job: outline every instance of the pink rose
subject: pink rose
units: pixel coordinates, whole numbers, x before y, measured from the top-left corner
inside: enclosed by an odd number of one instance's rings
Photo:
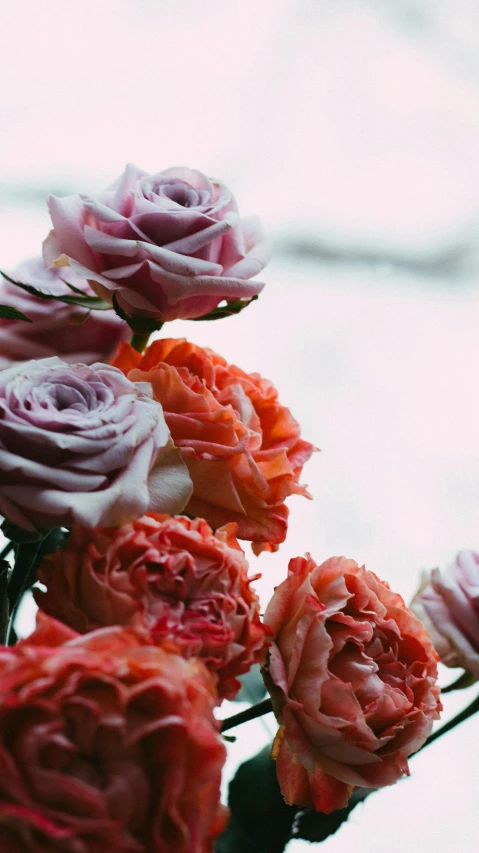
[[[32,323],[19,320],[12,321],[0,319],[0,369],[9,366],[15,362],[58,355],[68,362],[90,364],[99,361],[109,361],[114,354],[120,342],[131,337],[131,329],[112,311],[91,311],[87,317],[87,309],[51,300],[42,300],[5,281],[1,290],[1,301],[16,308],[31,319]],[[68,268],[47,270],[41,257],[23,262],[11,275],[13,279],[51,293],[72,295],[62,279],[85,291],[86,295],[93,295],[88,283]]]
[[[221,183],[209,179],[200,172],[184,168],[170,168],[153,176],[129,164],[122,176],[104,192],[93,196],[77,195],[64,198],[50,197],[49,206],[54,229],[44,243],[44,255],[47,265],[69,263],[76,272],[88,279],[97,294],[111,303],[114,291],[122,309],[129,315],[150,317],[159,322],[181,318],[194,318],[206,314],[224,300],[250,299],[262,290],[263,284],[249,280],[262,270],[268,259],[268,251],[259,221],[254,217],[240,219],[236,202],[230,191]]]
[[[332,558],[319,566],[310,557],[291,560],[287,579],[275,589],[263,619],[274,635],[264,673],[280,728],[273,749],[279,782],[286,802],[328,813],[346,806],[353,786],[377,788],[394,783],[408,770],[407,757],[420,748],[428,736],[441,708],[437,679],[437,656],[423,625],[406,606],[400,596],[394,593],[370,571],[343,557]]]
[[[37,632],[13,648],[0,648],[0,847],[3,853],[191,853],[205,853],[212,848],[212,837],[224,826],[224,810],[219,801],[221,773],[226,753],[213,714],[216,698],[211,677],[199,660],[188,661],[163,649],[145,645],[142,636],[120,627],[105,629],[80,637],[66,627],[40,614]]]
[[[146,383],[131,383],[117,368],[99,363],[89,367],[80,364],[69,365],[55,358],[26,362],[0,372],[0,513],[10,521],[30,531],[37,527],[70,526],[75,522],[88,526],[124,524],[149,509],[174,512],[180,511],[188,500],[191,490],[190,478],[178,452],[174,449],[160,406],[151,396],[151,387]]]
[[[462,667],[479,679],[479,553],[465,550],[458,553],[455,561],[444,572],[437,568],[424,573],[421,586],[411,605],[412,609],[424,623],[442,662],[448,667]]]
[[[237,677],[263,658],[264,630],[259,613],[259,601],[248,577],[248,565],[235,537],[235,525],[229,525],[213,534],[205,520],[149,514],[120,528],[99,528],[88,530],[75,526],[64,549],[59,549],[45,559],[38,571],[38,578],[46,587],[46,592],[36,591],[36,602],[46,612],[82,633],[107,625],[131,625],[146,630],[155,644],[168,642],[186,657],[199,656],[217,679],[217,689],[222,697],[233,698],[241,685]]]

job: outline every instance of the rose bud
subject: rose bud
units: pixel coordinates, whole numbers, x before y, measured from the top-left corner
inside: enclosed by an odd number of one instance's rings
[[[333,557],[319,566],[309,557],[290,560],[288,578],[276,588],[263,619],[272,631],[273,642],[268,651],[264,675],[280,728],[273,747],[279,783],[286,802],[326,813],[346,806],[353,787],[379,788],[393,783],[408,772],[407,758],[424,744],[441,709],[437,676],[437,655],[423,625],[406,606],[401,598],[371,572],[345,557]]]
[[[98,363],[89,367],[80,364],[69,365],[55,358],[26,362],[0,372],[0,513],[13,523],[27,530],[60,526],[70,527],[74,522],[89,527],[100,525],[122,525],[148,510],[180,512],[191,494],[191,484],[186,467],[172,444],[160,405],[152,399],[150,385],[129,382],[117,368]]]
[[[213,534],[205,520],[149,514],[120,528],[97,528],[90,530],[75,526],[64,549],[59,549],[45,558],[38,571],[38,578],[46,587],[46,592],[35,590],[35,600],[44,611],[82,633],[107,625],[130,625],[146,630],[154,643],[171,643],[186,657],[199,656],[215,676],[220,697],[233,698],[241,686],[237,678],[263,659],[264,632],[259,613],[259,601],[248,577],[248,565],[234,535],[235,525],[229,525]]]
[[[37,358],[57,356],[70,363],[80,362],[88,365],[98,361],[109,362],[120,342],[131,337],[131,330],[112,310],[88,312],[85,308],[33,296],[5,280],[1,290],[1,301],[5,301],[28,317],[32,322],[0,319],[0,368],[5,368],[16,362]],[[49,293],[61,295],[72,295],[63,280],[84,291],[86,295],[93,295],[88,283],[68,268],[47,269],[41,257],[23,262],[12,274],[13,279]]]
[[[248,374],[213,352],[180,339],[162,339],[155,342],[141,356],[129,345],[122,345],[114,362],[132,381],[150,381],[156,399],[161,403],[175,446],[180,449],[193,482],[193,494],[185,510],[188,515],[205,518],[214,529],[234,520],[238,526],[237,538],[254,541],[254,551],[275,550],[286,537],[288,511],[284,501],[289,495],[297,494],[309,497],[306,487],[298,483],[302,468],[314,450],[313,445],[301,438],[299,425],[289,410],[280,403],[274,386],[258,374]]]
[[[54,228],[44,244],[44,257],[47,265],[69,263],[77,273],[87,279],[97,294],[111,303],[115,292],[120,307],[127,315],[151,318],[159,322],[181,318],[196,318],[208,313],[224,300],[250,299],[262,290],[263,283],[249,280],[261,271],[270,256],[259,221],[256,217],[240,218],[236,202],[230,191],[220,182],[211,180],[198,171],[182,168],[173,168],[151,175],[129,164],[121,177],[104,192],[92,196],[76,195],[64,198],[50,197],[48,202]]]
[[[222,831],[225,810],[219,805],[221,770],[226,756],[213,714],[216,697],[211,677],[198,659],[188,661],[164,649],[147,646],[140,634],[116,626],[80,637],[64,626],[40,614],[37,631],[13,648],[0,648],[0,755],[3,771],[0,775],[0,849],[5,853],[144,853],[205,853],[212,848],[212,835]]]
[[[462,667],[474,676],[479,679],[479,554],[472,551],[465,550],[458,553],[455,561],[444,571],[437,568],[423,574],[422,584],[411,605],[412,609],[424,623],[442,662],[448,667]]]

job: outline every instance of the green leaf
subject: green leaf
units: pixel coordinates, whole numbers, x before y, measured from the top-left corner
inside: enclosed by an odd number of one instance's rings
[[[215,846],[215,853],[261,853],[256,843],[247,835],[239,824],[233,813],[230,817],[227,828],[224,832],[217,840]]]
[[[270,746],[240,766],[230,785],[228,802],[231,812],[231,818],[225,831],[217,842],[216,853],[283,853],[285,846],[291,838],[293,822],[297,809],[286,804],[281,794],[276,775],[276,764],[270,757]]]
[[[17,537],[16,557],[14,567],[9,579],[8,590],[9,613],[11,617],[8,638],[8,645],[14,645],[16,641],[15,621],[23,595],[37,582],[37,568],[45,555],[53,552],[58,548],[64,548],[68,537],[69,532],[61,528],[54,528],[49,531],[44,531],[40,538],[23,541]],[[14,525],[10,525],[10,534],[15,532]],[[5,521],[1,528],[5,534]]]
[[[298,838],[306,840],[310,842],[321,842],[331,835],[333,835],[348,818],[353,809],[371,793],[373,789],[357,788],[352,793],[348,806],[343,809],[337,810],[329,814],[318,813],[312,809],[303,809],[299,810],[295,819],[293,833],[294,838]]]
[[[248,702],[253,705],[263,700],[267,694],[259,664],[252,666],[250,671],[239,678],[242,684],[242,686],[234,701],[244,702]]]
[[[90,317],[92,309],[87,309],[85,313],[69,321],[68,325],[79,326],[84,324],[86,320]]]
[[[39,552],[39,560],[58,549],[64,549],[68,540],[70,533],[71,532],[63,528],[52,528],[40,545]]]
[[[161,329],[163,322],[147,317],[128,315],[121,307],[119,303],[116,291],[112,292],[112,299],[113,307],[118,316],[127,323],[135,334],[150,334]]]
[[[0,274],[8,281],[31,295],[41,299],[59,301],[63,303],[69,304],[96,310],[111,310],[111,305],[99,297],[95,296],[91,296],[84,294],[82,296],[74,295],[59,295],[40,290],[34,286],[25,284],[14,280],[4,272],[0,270]]]
[[[65,280],[61,278],[62,283],[63,283],[73,292],[82,296],[86,295],[85,294],[85,291],[84,291],[80,288],[77,287]]]
[[[287,805],[282,796],[276,774],[276,764],[270,757],[270,746],[240,766],[230,785],[228,803],[231,815],[227,828],[217,842],[216,853],[282,853],[291,839],[302,839],[312,842],[321,842],[335,833],[348,818],[353,809],[371,793],[372,789],[358,788],[353,791],[348,807],[326,815],[307,808],[299,808]]]
[[[223,306],[219,306],[207,314],[200,317],[188,318],[194,321],[209,321],[221,319],[238,314],[252,303],[258,299],[257,294],[248,300],[244,300],[240,299],[229,302]]]
[[[478,679],[476,676],[469,672],[466,671],[461,674],[457,680],[450,684],[445,687],[441,688],[441,693],[444,694],[448,693],[454,690],[459,690],[467,688],[473,685]]]
[[[0,643],[5,644],[7,636],[9,620],[8,585],[8,575],[10,566],[7,560],[0,559]]]
[[[0,305],[0,318],[4,319],[13,320],[22,320],[31,323],[33,321],[21,312],[13,307],[4,305]]]

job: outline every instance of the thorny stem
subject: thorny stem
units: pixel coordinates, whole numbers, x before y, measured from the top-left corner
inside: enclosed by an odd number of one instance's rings
[[[465,671],[457,680],[443,688],[441,690],[442,695],[446,694],[452,691],[466,688],[473,685],[477,680],[477,678],[469,672]]]
[[[222,733],[243,723],[262,716],[272,711],[272,704],[270,699],[266,699],[261,702],[253,706],[226,719],[223,723],[221,729]]]
[[[226,719],[223,723],[221,729],[222,733],[241,724],[257,718],[272,711],[272,704],[270,699],[266,699],[261,702],[249,708]],[[428,738],[423,745],[417,752],[420,751],[443,735],[452,730],[458,725],[479,711],[479,694],[470,704],[453,718],[432,734]]]
[[[479,711],[479,694],[469,705],[439,729],[429,736],[423,745],[417,752],[420,751],[432,743],[444,734],[451,730],[474,714]]]

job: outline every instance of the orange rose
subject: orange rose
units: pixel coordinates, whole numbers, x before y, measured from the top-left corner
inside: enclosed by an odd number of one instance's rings
[[[288,578],[277,587],[263,617],[273,636],[264,673],[280,728],[273,749],[280,786],[286,803],[309,807],[327,813],[346,806],[353,787],[379,788],[393,783],[408,772],[407,757],[422,747],[441,709],[437,679],[437,656],[424,626],[406,606],[401,597],[393,592],[371,572],[344,557],[331,558],[319,566],[310,557],[290,560]]]
[[[111,628],[80,636],[41,613],[36,633],[13,648],[0,648],[0,848],[3,853],[205,853],[211,849],[212,835],[221,831],[225,812],[219,804],[221,770],[226,755],[213,715],[215,695],[211,678],[199,660],[188,661],[162,649],[144,645],[144,640],[131,629]]]
[[[291,494],[309,496],[305,486],[298,484],[302,468],[315,448],[301,438],[299,425],[287,408],[280,404],[275,387],[258,374],[248,374],[211,351],[181,339],[163,339],[155,342],[141,356],[128,344],[122,345],[114,362],[131,380],[151,382],[157,400],[161,403],[174,443],[181,451],[193,482],[193,494],[184,511],[189,515],[203,517],[215,528],[232,521],[238,523],[238,538],[253,540],[255,553],[265,550],[275,550],[286,537],[288,511],[284,501]]]
[[[107,625],[131,625],[146,630],[155,644],[171,643],[186,657],[199,656],[218,680],[217,687],[220,697],[233,698],[241,686],[237,676],[248,671],[254,663],[262,661],[264,630],[259,613],[259,602],[248,577],[248,565],[234,535],[236,525],[228,525],[214,534],[205,520],[149,514],[121,528],[73,528],[65,548],[47,556],[38,571],[39,580],[46,585],[46,593],[35,590],[35,599],[41,609],[82,633]]]

